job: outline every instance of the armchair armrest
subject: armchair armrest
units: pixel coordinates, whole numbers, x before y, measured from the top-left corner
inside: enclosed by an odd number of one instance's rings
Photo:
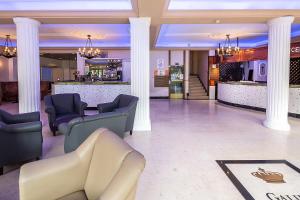
[[[121,166],[121,167],[102,195],[100,196],[99,200],[124,200],[128,199],[129,196],[134,196],[138,180],[145,166],[145,160],[143,156],[137,152],[133,151],[127,155]]]
[[[20,200],[39,200],[47,198],[48,199],[57,199],[64,196],[74,192],[82,190],[83,186],[86,176],[84,168],[81,166],[79,157],[78,157],[75,152],[62,156],[45,160],[38,161],[26,164],[21,167],[19,182],[20,194]]]
[[[113,110],[116,106],[113,102],[109,102],[111,103],[107,103],[99,104],[98,103],[97,108],[99,112],[99,113],[112,112]]]
[[[69,130],[69,128],[68,123],[63,123],[58,126],[58,130],[61,134],[66,135],[68,134]]]
[[[93,153],[94,145],[97,139],[100,132],[104,131],[106,130],[102,129],[95,133],[84,142],[76,151],[62,156],[34,162],[26,164],[21,167],[20,174],[19,182],[20,196],[20,200],[30,200],[53,199],[57,199],[69,194],[79,191],[83,189],[88,172],[91,158]]]
[[[16,133],[33,132],[37,132],[42,131],[42,123],[39,121],[35,121],[37,122],[29,122],[25,123],[13,124],[7,125],[2,128],[1,129],[6,132],[11,133]]]
[[[29,122],[40,121],[40,113],[38,112],[32,112],[30,113],[19,114],[15,114],[13,115],[8,113],[2,114],[2,117],[4,121],[8,124],[13,124],[24,123]]]
[[[48,106],[50,105],[46,106],[45,111],[47,114],[54,115],[55,117],[56,113],[55,108],[54,106]]]
[[[89,105],[85,102],[82,102],[81,100],[79,107],[79,114],[82,116],[84,116],[84,111],[87,107]]]

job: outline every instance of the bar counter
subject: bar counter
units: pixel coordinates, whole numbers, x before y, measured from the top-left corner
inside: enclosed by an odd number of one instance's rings
[[[131,87],[130,83],[126,82],[110,81],[97,81],[95,82],[55,82],[52,86],[52,94],[69,93],[76,93],[80,94],[82,101],[86,102],[87,103],[89,108],[94,108],[100,103],[105,103],[113,101],[115,97],[119,95],[120,94],[131,94]]]
[[[235,106],[253,109],[258,110],[262,110],[262,111],[266,109],[267,97],[267,87],[266,83],[262,83],[250,82],[218,82],[218,100],[219,102]],[[291,116],[299,118],[300,116],[300,85],[290,85],[290,91],[289,89],[290,94],[289,99],[289,112]]]

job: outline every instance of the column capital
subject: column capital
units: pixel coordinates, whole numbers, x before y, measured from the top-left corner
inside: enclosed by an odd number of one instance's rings
[[[15,24],[30,24],[38,26],[41,24],[40,22],[34,19],[23,17],[14,17],[13,20]]]
[[[293,23],[294,19],[294,16],[282,16],[284,17],[280,17],[269,20],[268,23],[269,26],[280,24],[289,24]]]
[[[149,26],[150,26],[151,22],[151,18],[149,17],[131,17],[129,18],[130,24],[145,24]]]

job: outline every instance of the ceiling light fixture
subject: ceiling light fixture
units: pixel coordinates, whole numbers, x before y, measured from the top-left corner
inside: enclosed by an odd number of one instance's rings
[[[86,57],[84,58],[90,59],[100,56],[101,52],[97,47],[97,49],[93,49],[92,45],[91,36],[92,35],[87,35],[87,39],[85,47],[81,49],[80,47],[78,51],[78,52],[81,57]]]
[[[226,36],[226,39],[223,46],[222,46],[220,42],[219,44],[219,48],[217,50],[218,55],[220,56],[229,57],[234,55],[235,54],[239,53],[240,49],[239,44],[239,39],[237,36],[236,45],[235,47],[232,47],[230,36],[228,33]]]
[[[2,56],[8,58],[12,58],[17,56],[17,49],[12,46],[12,41],[11,43],[10,35],[6,35],[6,38],[4,44],[4,48],[2,52],[1,51],[0,56]]]

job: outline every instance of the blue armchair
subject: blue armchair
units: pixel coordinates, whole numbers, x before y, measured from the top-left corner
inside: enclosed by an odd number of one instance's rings
[[[14,164],[32,159],[38,159],[42,154],[42,124],[40,121],[40,113],[36,112],[23,114],[19,114],[13,115],[2,110],[0,110],[0,174],[3,174],[3,166],[11,164]]]

